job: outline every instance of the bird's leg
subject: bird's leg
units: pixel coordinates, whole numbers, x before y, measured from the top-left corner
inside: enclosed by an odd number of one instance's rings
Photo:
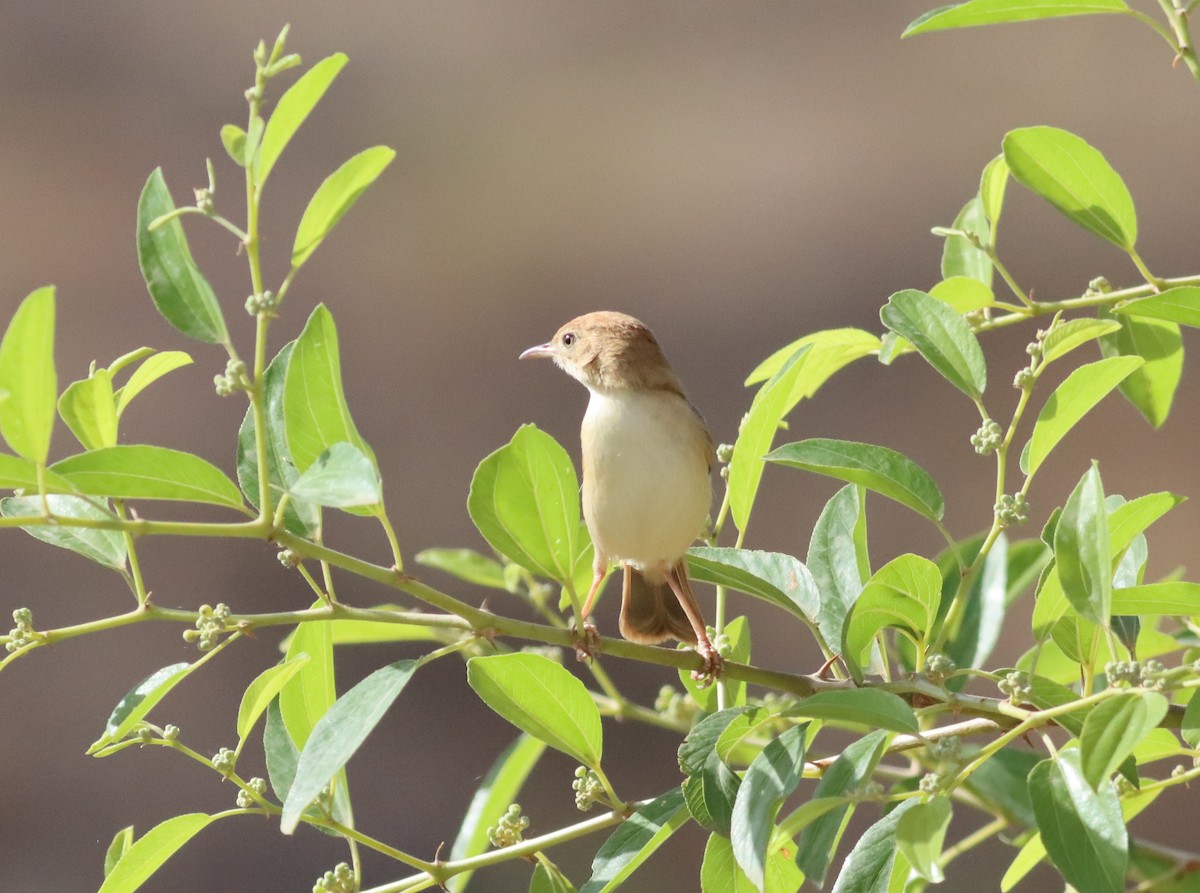
[[[696,651],[704,661],[704,670],[692,672],[692,677],[703,685],[709,684],[723,673],[723,660],[708,636],[704,619],[690,587],[683,558],[665,574],[666,581],[676,596],[691,625],[696,637]]]
[[[577,660],[581,662],[591,657],[599,648],[599,636],[597,628],[588,619],[594,601],[604,580],[607,569],[607,559],[597,552],[593,566],[594,572],[593,581],[588,594],[580,611],[579,622],[579,627],[576,632],[574,646]]]

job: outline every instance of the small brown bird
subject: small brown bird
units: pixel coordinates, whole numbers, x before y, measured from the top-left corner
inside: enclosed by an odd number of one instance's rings
[[[581,612],[585,622],[610,564],[617,561],[623,567],[623,593],[619,627],[622,635],[632,641],[655,645],[673,637],[694,644],[705,663],[704,677],[719,676],[723,663],[705,630],[705,623],[688,581],[684,553],[703,531],[713,497],[710,476],[715,447],[704,420],[688,400],[652,332],[635,317],[603,310],[580,316],[560,328],[549,342],[524,350],[520,358],[546,357],[588,388],[591,397],[581,427],[583,514],[595,548],[594,580]]]

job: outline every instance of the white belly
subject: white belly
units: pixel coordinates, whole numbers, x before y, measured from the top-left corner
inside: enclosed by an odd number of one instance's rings
[[[607,394],[593,391],[583,423],[584,455],[583,510],[594,543],[609,561],[627,561],[655,576],[673,565],[702,532],[711,505],[711,485],[708,467],[710,446],[703,424],[683,398],[667,391]]]

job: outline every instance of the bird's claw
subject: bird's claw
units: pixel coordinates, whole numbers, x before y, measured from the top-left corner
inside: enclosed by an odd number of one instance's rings
[[[691,677],[700,688],[706,688],[722,675],[724,671],[724,660],[711,642],[697,642],[696,651],[705,663],[703,669],[692,671]]]
[[[597,627],[589,621],[584,620],[582,624],[582,632],[576,631],[573,637],[573,645],[577,661],[582,662],[589,660],[600,651],[600,637]]]

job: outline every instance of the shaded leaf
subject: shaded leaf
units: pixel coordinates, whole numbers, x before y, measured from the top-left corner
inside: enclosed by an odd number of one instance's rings
[[[116,864],[130,848],[134,841],[134,826],[130,825],[117,832],[110,844],[105,856],[104,865],[104,876],[107,877],[112,871]]]
[[[282,808],[281,829],[284,834],[292,834],[307,807],[341,770],[377,725],[404,688],[418,666],[417,661],[401,660],[381,668],[362,680],[334,703],[315,725],[300,754],[294,779]]]
[[[183,662],[166,666],[148,676],[124,696],[111,713],[102,736],[88,748],[87,753],[91,755],[108,745],[122,740],[148,713],[152,708],[189,674],[195,665]]]
[[[674,788],[643,806],[617,828],[596,853],[592,863],[592,874],[579,893],[607,893],[617,887],[662,845],[688,818],[681,789]]]
[[[1032,802],[1043,843],[1052,862],[1073,887],[1093,893],[1121,893],[1125,888],[1124,880],[1128,854],[1128,839],[1120,803],[1113,785],[1106,782],[1098,793],[1088,784],[1081,769],[1079,750],[1070,749],[1059,752],[1056,758],[1042,761],[1031,772],[1029,781]]]
[[[247,738],[257,721],[282,688],[310,659],[307,654],[301,653],[265,670],[256,677],[245,690],[240,703],[237,717],[236,732],[239,738],[239,751],[242,741]]]
[[[845,860],[833,888],[833,893],[886,893],[897,853],[896,838],[898,824],[905,814],[917,805],[917,800],[905,800],[864,832]]]
[[[757,889],[737,864],[734,858],[732,845],[728,838],[719,834],[711,834],[706,845],[700,873],[701,893],[754,893]],[[790,841],[776,841],[769,846],[765,870],[764,890],[768,893],[795,893],[804,881],[804,876],[794,863]]]
[[[1009,177],[1009,169],[1003,155],[999,155],[986,165],[981,175],[979,194],[983,212],[990,222],[991,228],[991,242],[995,245],[995,231],[1002,212],[1004,198]]]
[[[1109,777],[1125,760],[1143,738],[1159,725],[1168,710],[1168,700],[1156,692],[1144,690],[1134,690],[1114,696],[1094,706],[1085,720],[1080,738],[1080,768],[1085,778],[1094,789],[1099,790]]]
[[[1103,488],[1097,465],[1093,463],[1078,484],[1065,504],[1054,535],[1054,549],[1057,573],[1065,594],[1071,604],[1080,615],[1098,625],[1107,626],[1112,610],[1112,559]]]
[[[1112,591],[1112,610],[1114,614],[1136,616],[1153,615],[1176,616],[1200,616],[1200,584],[1186,581],[1174,581],[1166,583],[1149,584],[1117,589]]]
[[[925,802],[919,803],[904,814],[897,825],[896,833],[898,848],[919,876],[933,883],[940,883],[944,878],[939,862],[946,831],[952,816],[951,802],[948,796],[937,796]]]
[[[749,766],[735,799],[730,837],[735,860],[747,877],[759,890],[763,890],[770,842],[775,826],[775,817],[784,799],[793,792],[801,779],[804,765],[805,739],[808,729],[807,725],[798,725],[788,729],[770,742]]]
[[[869,570],[865,545],[856,534],[860,527],[865,531],[865,519],[857,488],[853,483],[840,489],[827,503],[814,526],[807,555],[807,565],[819,594],[816,619],[818,627],[826,643],[835,646],[840,640],[846,614],[860,594]]]
[[[913,734],[918,733],[918,724],[912,709],[904,700],[889,692],[875,688],[859,688],[840,691],[820,692],[802,699],[786,710],[785,715],[805,717],[824,720],[831,723],[864,726],[873,729]]]
[[[504,568],[495,560],[470,549],[442,549],[434,548],[421,551],[414,558],[418,564],[440,570],[457,578],[474,584],[502,590],[507,589],[504,574]]]
[[[35,524],[21,527],[26,532],[40,540],[77,553],[104,566],[120,571],[126,567],[126,538],[121,531],[60,525]],[[91,501],[75,496],[50,494],[45,498],[54,517],[112,521],[116,517]],[[41,517],[42,501],[40,497],[8,497],[0,500],[0,515],[7,517]]]
[[[516,799],[526,780],[544,751],[544,743],[533,737],[522,734],[503,750],[489,769],[473,796],[450,852],[450,861],[456,861],[485,852],[489,845],[487,831]],[[458,893],[466,887],[473,872],[462,872],[449,879],[445,884],[452,893]],[[554,890],[552,886],[544,889]]]
[[[1043,365],[1060,358],[1076,348],[1120,329],[1120,322],[1111,319],[1079,318],[1054,326],[1042,342]]]
[[[957,275],[943,279],[930,288],[929,295],[946,304],[959,315],[991,306],[995,303],[995,296],[990,287],[978,279],[962,275]]]
[[[820,597],[809,570],[798,559],[781,553],[722,547],[693,547],[687,552],[689,576],[693,579],[732,588],[780,607],[808,623],[815,623],[820,606]]]
[[[990,288],[993,278],[993,265],[986,252],[961,235],[948,235],[944,241],[941,268],[943,278],[962,276],[976,280]],[[990,244],[991,238],[989,221],[984,211],[981,198],[977,195],[968,200],[954,220],[952,227],[957,230],[974,233],[984,245]]]
[[[298,749],[304,747],[315,725],[336,700],[331,621],[306,621],[297,625],[288,645],[285,659],[292,660],[305,653],[310,658],[281,689],[279,696],[281,717],[291,740]],[[312,607],[321,607],[324,603],[318,600]]]
[[[213,289],[200,271],[192,257],[181,222],[176,218],[149,231],[149,224],[173,211],[175,207],[163,178],[161,168],[157,168],[149,177],[139,199],[137,214],[137,245],[139,265],[149,292],[159,313],[176,329],[187,336],[209,343],[226,343],[229,339],[227,328]]]
[[[979,400],[986,387],[986,365],[982,350],[969,325],[960,314],[941,301],[921,291],[910,289],[893,294],[880,312],[881,321],[890,329],[908,340],[944,378],[973,400]]]

